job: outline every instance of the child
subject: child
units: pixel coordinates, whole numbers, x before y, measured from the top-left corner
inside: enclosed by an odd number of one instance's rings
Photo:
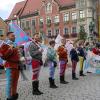
[[[52,40],[52,41],[49,42],[49,46],[50,45],[47,50],[47,59],[50,73],[49,71],[49,78],[50,88],[57,88],[57,86],[55,84],[54,79],[55,69],[57,66],[57,60],[56,51],[54,49],[55,43],[56,42]]]

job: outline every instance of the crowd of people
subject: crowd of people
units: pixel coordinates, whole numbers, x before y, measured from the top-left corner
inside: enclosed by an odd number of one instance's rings
[[[17,100],[19,95],[18,95],[17,91],[18,81],[20,73],[23,75],[24,79],[28,80],[27,79],[24,74],[23,69],[27,68],[28,66],[32,73],[32,94],[35,95],[40,95],[44,93],[39,90],[39,79],[41,67],[42,66],[44,65],[44,62],[46,62],[49,69],[49,76],[48,81],[49,79],[50,88],[58,88],[58,87],[55,83],[55,71],[58,66],[59,68],[59,79],[61,84],[66,84],[70,83],[66,81],[65,77],[66,69],[68,68],[68,64],[69,60],[71,60],[72,72],[72,78],[73,80],[77,80],[80,78],[77,78],[76,73],[76,69],[78,61],[79,63],[80,68],[79,75],[82,77],[87,76],[82,72],[84,72],[83,65],[84,67],[84,62],[87,58],[87,51],[90,50],[95,54],[100,56],[100,45],[93,46],[93,48],[89,48],[89,42],[85,43],[83,41],[75,44],[73,43],[71,43],[72,45],[69,51],[66,47],[66,43],[67,41],[65,37],[64,36],[61,40],[61,43],[55,51],[55,47],[56,43],[54,40],[50,40],[48,44],[46,44],[47,50],[46,57],[45,61],[43,61],[42,56],[43,56],[44,48],[42,48],[42,45],[39,34],[37,33],[34,34],[32,40],[28,42],[23,45],[19,46],[15,43],[15,38],[16,38],[13,32],[8,32],[7,35],[7,39],[4,40],[3,36],[0,37],[2,37],[0,40],[0,67],[5,68],[7,83],[6,90],[6,94],[7,100]]]

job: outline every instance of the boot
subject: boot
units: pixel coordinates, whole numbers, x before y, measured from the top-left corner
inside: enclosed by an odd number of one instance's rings
[[[12,98],[7,98],[7,100],[17,100],[19,95],[17,92],[16,94],[11,97]]]
[[[32,82],[33,92],[32,90],[33,95],[41,95],[43,93],[41,92],[40,92],[38,88],[39,85],[39,81],[34,81]]]
[[[84,76],[82,77],[87,76],[83,74],[83,71],[80,71],[80,76]]]
[[[76,78],[76,73],[73,73],[72,71],[72,79],[74,80],[78,80],[77,76]]]
[[[62,76],[60,76],[60,83],[63,84],[68,84],[70,82],[66,82],[64,78],[65,78],[64,75]]]
[[[39,90],[39,81],[37,81],[37,89],[40,94],[42,94],[44,93]]]
[[[50,88],[58,88],[55,84],[54,79],[50,78],[49,77]]]

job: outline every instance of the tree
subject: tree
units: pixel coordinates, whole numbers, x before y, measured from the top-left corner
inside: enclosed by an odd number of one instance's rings
[[[87,38],[87,33],[85,31],[84,26],[81,25],[80,27],[80,31],[78,37],[79,40],[86,40]]]

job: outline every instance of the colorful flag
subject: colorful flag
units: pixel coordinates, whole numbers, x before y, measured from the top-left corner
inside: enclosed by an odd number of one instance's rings
[[[17,45],[20,45],[29,41],[30,39],[30,37],[19,27],[16,23],[12,22],[9,24],[9,29],[12,33],[13,31],[16,37],[15,43],[16,41]]]

